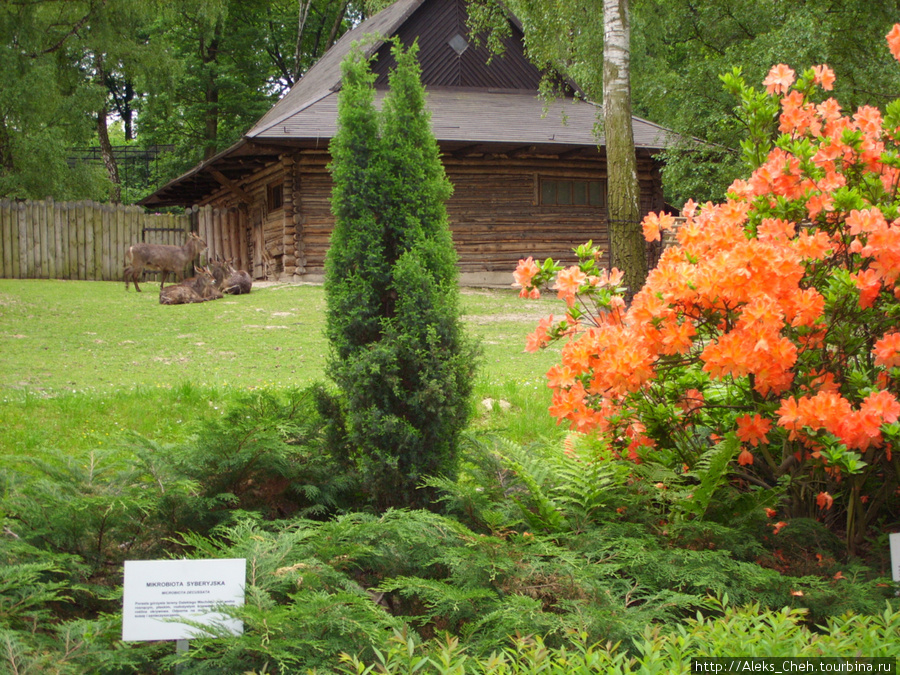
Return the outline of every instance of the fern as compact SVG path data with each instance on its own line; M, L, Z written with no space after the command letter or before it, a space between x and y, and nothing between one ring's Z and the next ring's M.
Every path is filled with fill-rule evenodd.
M507 464L526 488L531 498L532 507L526 504L524 500L515 495L511 495L511 499L520 507L523 516L531 528L536 531L553 533L565 529L566 521L564 515L549 496L544 491L536 476L532 475L522 464L514 460L507 459Z
M740 450L740 441L734 433L728 433L723 440L701 455L692 470L684 476L698 480L699 484L691 487L689 494L683 499L678 501L675 506L675 514L680 517L690 516L701 518L705 515L714 494L727 480L731 462Z

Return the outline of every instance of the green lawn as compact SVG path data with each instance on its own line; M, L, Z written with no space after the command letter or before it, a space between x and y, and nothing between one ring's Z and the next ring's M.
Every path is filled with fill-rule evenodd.
M267 387L303 386L325 379L324 368L328 346L324 336L325 299L321 285L277 285L254 289L251 294L201 304L164 306L157 302L158 285L146 283L143 294L125 290L120 282L0 280L0 452L23 452L40 447L102 447L124 431L133 431L152 438L171 439L190 432L191 420L220 411L228 397L238 391ZM555 300L520 300L512 290L463 289L460 306L468 329L482 344L483 354L475 390L476 424L487 424L524 439L555 430L545 410L550 398L542 376L558 355L553 351L532 355L523 351L524 339L543 315L560 310ZM487 412L480 402L487 398L509 400L514 406L512 413Z

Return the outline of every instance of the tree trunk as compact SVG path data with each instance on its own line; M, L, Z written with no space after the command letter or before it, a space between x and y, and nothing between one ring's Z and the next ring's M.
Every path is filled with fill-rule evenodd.
M223 27L222 18L217 19L213 37L207 46L205 41L201 41L201 52L206 78L205 104L206 102L204 137L204 160L212 158L217 152L217 143L219 108L219 85L217 79L217 72L218 49L220 44Z
M110 191L110 202L121 203L121 183L117 163L109 137L107 122L108 109L106 105L106 99L104 96L104 104L96 115L98 140L102 156L112 187ZM95 75L98 82L105 83L105 74L102 54L96 54L95 59Z
M329 33L328 40L324 48L325 52L335 44L341 24L346 13L349 1L343 2L336 15L330 31Z
M604 0L603 98L604 126L608 179L607 194L611 263L623 271L629 299L643 286L647 274L647 267L644 241L640 225L640 189L638 181L631 112L629 0Z
M298 26L294 59L294 66L292 74L292 84L297 82L301 76L301 66L303 54L303 48L302 44L306 23L311 6L313 0L298 0Z

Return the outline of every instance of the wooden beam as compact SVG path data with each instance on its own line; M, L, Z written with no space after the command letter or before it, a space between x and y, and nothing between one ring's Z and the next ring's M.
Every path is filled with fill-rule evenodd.
M247 204L252 204L253 201L251 196L226 176L218 170L210 169L210 173L216 180L219 183L225 187L242 201Z
M577 148L559 153L558 156L561 159L568 159L580 156L584 152L585 148Z
M471 144L458 149L452 152L452 156L457 157L463 157L476 149L480 147L481 144Z
M523 146L515 149L504 154L510 159L519 157L526 154L534 154L537 150L536 146L533 145L529 146Z

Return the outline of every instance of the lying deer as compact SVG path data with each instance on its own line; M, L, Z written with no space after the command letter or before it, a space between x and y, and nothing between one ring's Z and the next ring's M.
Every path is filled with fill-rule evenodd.
M183 270L189 262L195 261L207 247L207 243L195 233L191 233L185 244L180 246L140 243L130 247L126 250L124 275L127 292L130 280L134 283L136 291L141 292L137 281L145 269L162 271L160 290L161 292L169 272L173 273L180 283L183 279Z
M217 287L221 289L223 293L232 294L246 294L251 291L252 283L252 279L246 271L242 270L236 270L233 265L231 260L222 261L217 260L210 265L212 274L216 282Z
M197 277L192 277L169 287L160 290L159 303L165 305L188 304L220 299L224 296L217 286L213 274L208 267L199 268Z

